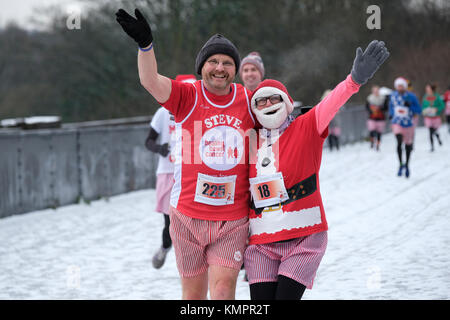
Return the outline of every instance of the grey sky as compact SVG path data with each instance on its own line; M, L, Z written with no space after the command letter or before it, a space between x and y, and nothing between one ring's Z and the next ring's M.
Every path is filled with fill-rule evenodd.
M55 5L61 5L64 9L69 11L77 5L78 1L76 0L0 0L0 27L4 27L8 22L13 21L17 23L21 26L28 29L30 28L29 21L33 13L33 9L40 6Z
M51 5L58 5L64 8L65 11L70 12L77 8L82 0L0 0L0 28L5 26L10 21L14 21L24 28L31 29L32 27L29 22L29 20L33 13L35 7ZM434 0L432 1L441 6L448 6L448 0ZM425 0L411 0L410 5L414 7ZM109 1L107 0L97 0L100 1Z

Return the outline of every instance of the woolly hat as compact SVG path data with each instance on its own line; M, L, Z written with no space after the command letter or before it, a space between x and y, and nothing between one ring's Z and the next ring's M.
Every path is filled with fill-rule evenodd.
M396 90L399 86L403 86L406 90L408 87L408 83L406 79L402 77L399 77L395 79L394 83L394 87Z
M252 64L257 68L261 75L261 78L264 78L265 72L264 65L261 57L259 53L255 51L250 53L243 59L242 59L239 70L239 74L242 79L242 74L243 66L246 64Z
M220 34L215 34L206 42L199 52L196 58L195 67L197 74L201 75L201 70L206 60L211 56L215 54L224 54L230 56L234 60L236 69L236 74L239 69L240 63L240 59L238 51L234 44L224 36Z
M293 104L294 102L290 96L285 86L279 81L271 79L266 79L260 83L253 93L251 99L251 104L252 110L260 123L266 128L271 129L275 129L279 128L293 110L294 108ZM268 97L275 94L280 94L283 100L283 101L266 108L259 110L256 106L256 99L260 97Z
M197 80L195 76L191 74L188 74L184 75L177 75L175 79L177 81L185 82L189 83L193 83Z

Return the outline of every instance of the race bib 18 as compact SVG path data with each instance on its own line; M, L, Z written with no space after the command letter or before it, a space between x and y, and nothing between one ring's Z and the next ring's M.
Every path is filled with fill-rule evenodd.
M276 205L288 199L289 199L284 183L282 173L278 172L274 174L261 176L249 179L250 183L250 188L254 203L256 208L258 208Z

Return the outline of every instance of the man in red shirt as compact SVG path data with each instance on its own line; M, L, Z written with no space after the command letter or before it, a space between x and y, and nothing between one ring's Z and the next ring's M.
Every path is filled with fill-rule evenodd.
M158 73L151 29L139 10L135 9L136 19L121 9L116 14L118 21L126 33L139 44L138 62L139 76L142 85L157 101L174 115L176 124L176 135L174 179L175 183L171 193L170 224L170 233L175 251L177 265L181 278L183 299L206 299L209 285L211 299L234 299L237 275L243 262L243 256L248 233L249 188L248 175L248 148L246 143L247 131L253 129L255 122L251 113L249 101L250 92L240 84L233 83L240 63L238 51L230 41L220 34L213 35L199 51L195 64L196 72L203 78L193 84L182 83L168 78Z

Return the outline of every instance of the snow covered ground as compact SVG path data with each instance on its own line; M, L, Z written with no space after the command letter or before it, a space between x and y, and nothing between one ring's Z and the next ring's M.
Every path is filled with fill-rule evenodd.
M317 275L313 289L305 292L304 299L450 299L450 137L443 126L441 133L444 145L430 154L427 129L419 128L416 133L416 143L411 162L411 175L409 179L396 177L398 167L394 137L390 134L384 136L380 153L370 150L367 142L344 146L339 152L324 151L321 174L321 188L330 229L328 247ZM151 257L161 242L162 216L152 211L155 205L155 190L143 190L98 201L29 213L0 220L0 299L179 299L181 290L173 250L169 254L166 263L161 270L152 269ZM248 285L241 271L236 295L237 299L249 299Z

